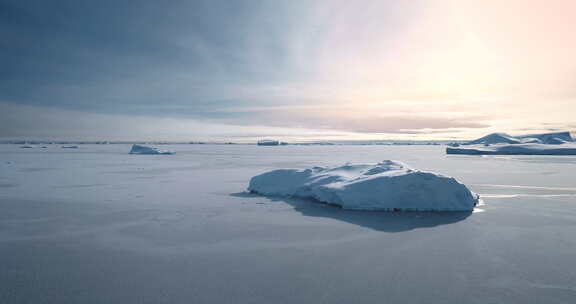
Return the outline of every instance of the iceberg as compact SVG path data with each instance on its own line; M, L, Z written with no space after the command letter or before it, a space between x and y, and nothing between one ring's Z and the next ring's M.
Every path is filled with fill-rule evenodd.
M347 164L335 167L315 167L308 169L282 169L270 171L254 177L250 180L248 191L261 195L306 198L352 210L414 211L471 211L479 201L479 196L470 191L467 187L453 178L430 172L415 170L400 162L390 160L386 160L376 164Z
M573 139L570 132L556 132L554 133L548 133L517 136L514 137L504 133L494 133L475 140L470 141L462 145L458 146L454 145L447 147L446 154L488 155L576 155L576 144Z
M262 146L276 146L280 145L280 142L277 140L270 140L267 139L263 140L259 140L257 143L257 145Z
M565 132L547 133L542 134L538 134L519 136L518 138L522 140L523 142L528 143L556 144L561 144L569 142L574 142L574 140L569 132Z
M131 149L130 154L134 154L155 155L170 155L175 154L175 152L169 151L160 150L154 147L145 146L143 145L133 144L132 148Z
M505 133L493 133L488 135L487 135L478 139L469 142L466 144L497 144L501 143L514 144L518 144L523 142L519 139L515 138Z
M483 145L475 145L455 147L447 147L446 152L448 154L484 155L576 155L576 144L572 143L556 144L541 144L533 143L535 144L528 143L530 144L513 144Z
M546 144L561 144L565 143L574 142L574 140L569 132L565 131L566 132L562 132L548 133L527 135L517 136L511 136L505 133L493 133L480 138L475 140L470 141L465 144L469 145L475 145L482 144L486 145L501 144L523 144L527 143Z
M76 149L80 148L76 145L70 145L68 146L63 146L60 148L71 149Z

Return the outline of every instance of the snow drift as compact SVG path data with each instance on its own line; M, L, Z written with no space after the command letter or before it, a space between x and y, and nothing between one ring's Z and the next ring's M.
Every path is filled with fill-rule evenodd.
M309 169L283 169L271 171L252 178L248 188L250 192L271 196L281 196L305 198L311 198L321 202L337 205L345 209L365 210L408 211L471 211L478 202L478 196L470 191L467 187L453 178L430 172L426 172L413 169L399 162L388 160L375 164L347 164L337 167L316 167Z
M169 151L160 150L154 147L151 147L142 145L134 144L131 149L130 154L135 154L156 155L170 155L175 154L175 152Z

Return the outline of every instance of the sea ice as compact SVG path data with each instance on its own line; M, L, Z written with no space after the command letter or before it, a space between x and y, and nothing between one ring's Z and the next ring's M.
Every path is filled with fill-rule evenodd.
M376 164L347 164L336 167L316 167L309 169L283 169L275 170L253 177L247 189L251 192L271 196L280 196L306 198L311 198L321 202L337 205L345 209L366 210L378 210L395 211L399 210L414 211L471 211L477 203L479 197L462 184L453 178L430 172L415 170L398 161L386 160Z
M151 147L142 145L134 144L131 149L130 154L137 154L156 155L160 155L158 154L164 155L168 155L175 154L175 152L169 151L160 150L154 147Z

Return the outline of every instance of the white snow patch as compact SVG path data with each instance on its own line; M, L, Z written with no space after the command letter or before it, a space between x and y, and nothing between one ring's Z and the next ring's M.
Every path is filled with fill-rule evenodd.
M462 184L453 178L430 172L415 170L400 162L390 160L386 160L376 164L347 164L336 167L316 167L309 169L285 169L275 170L253 177L250 182L248 190L262 195L307 198L311 198L321 202L338 205L345 209L365 210L408 211L472 211L480 198Z
M170 155L175 154L175 152L169 151L159 150L158 148L147 146L142 145L134 144L131 149L130 154L135 154L156 155Z

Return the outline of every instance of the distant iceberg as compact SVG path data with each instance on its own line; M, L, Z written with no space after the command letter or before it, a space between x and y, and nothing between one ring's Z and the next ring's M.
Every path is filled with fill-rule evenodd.
M76 145L70 145L68 146L63 146L60 148L71 149L77 149L80 147Z
M574 142L574 140L569 132L565 132L545 133L541 134L537 134L518 136L511 136L505 133L493 133L480 138L475 140L470 141L464 144L471 145L482 144L486 145L499 144L523 144L527 143L548 144L561 144L565 143Z
M263 140L259 140L257 143L257 145L262 146L277 146L281 144L281 142L277 140L274 140L267 139Z
M518 144L523 142L519 139L515 138L505 133L493 133L488 135L487 135L478 139L470 141L466 143L471 145L476 144L498 144L502 143L511 144Z
M514 137L504 133L494 133L466 143L460 146L451 146L446 149L447 154L487 155L576 155L576 143L569 132L556 132L552 133L537 134L518 136Z
M409 211L471 211L478 202L479 197L462 184L453 178L430 172L416 170L396 161L386 160L376 164L347 164L336 167L316 167L309 169L282 169L272 171L253 177L247 189L251 192L269 196L279 196L305 198L310 198L322 202L339 206L345 209L364 210Z
M565 143L557 145L549 144L501 144L484 146L482 145L474 145L455 147L447 147L446 152L449 154L483 155L576 155L576 144L572 143Z
M154 147L151 147L142 145L134 144L131 149L130 154L135 154L156 155L170 155L175 154L175 152L169 151L160 150Z

